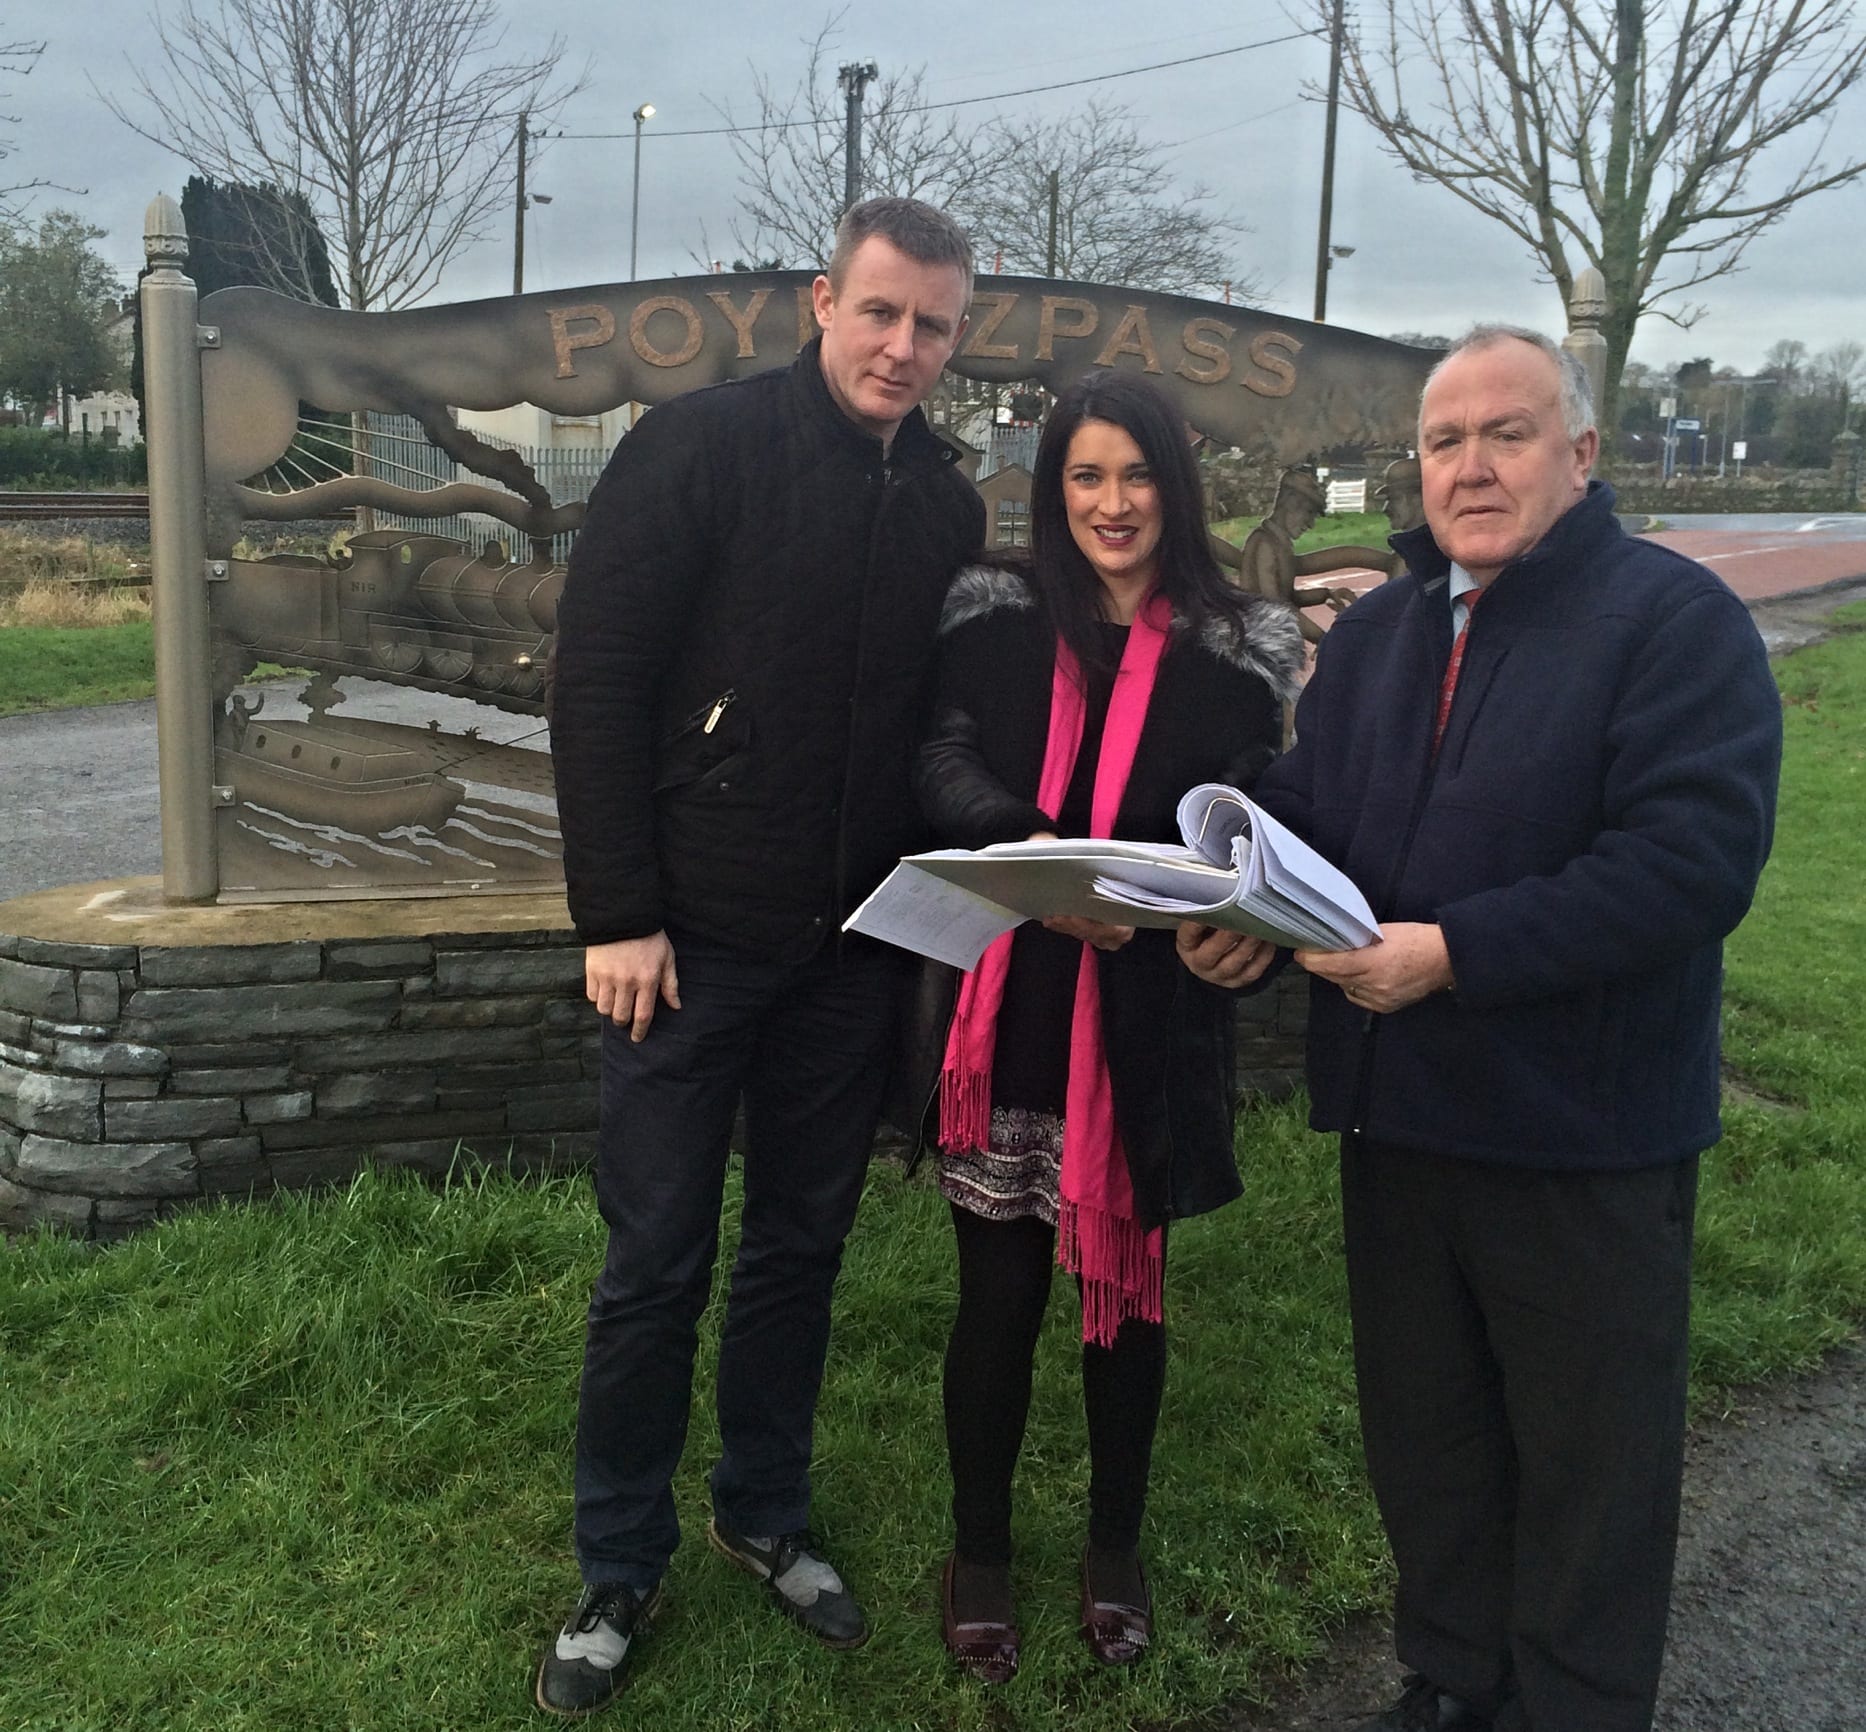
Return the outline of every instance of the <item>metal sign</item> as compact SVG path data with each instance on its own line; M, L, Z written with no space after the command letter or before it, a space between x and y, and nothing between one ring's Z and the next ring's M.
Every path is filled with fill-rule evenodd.
M554 801L541 724L493 739L498 713L539 720L563 572L550 547L579 526L600 453L569 492L521 454L462 424L461 413L525 406L579 423L787 363L815 333L810 272L771 272L614 284L387 313L344 312L245 287L211 295L151 368L150 399L167 401L205 459L199 482L160 490L152 438L152 520L180 526L158 568L157 586L207 592L205 644L166 655L157 676L179 714L208 718L212 744L171 755L211 756L211 777L197 773L177 824L188 869L170 876L165 772L165 880L172 895L261 900L532 889L560 880ZM1019 277L980 277L966 334L949 370L965 378L1056 392L1093 367L1144 373L1170 393L1194 430L1287 465L1341 445L1410 446L1421 384L1437 355L1359 333L1180 296ZM352 511L398 517L394 528L363 522L338 556L235 555L250 528ZM144 290L193 307L178 211L163 198L149 212L152 269ZM366 715L360 696L388 686L436 694L426 725ZM1288 592L1316 557L1257 550L1241 576L1251 586ZM261 661L311 673L294 703L258 700L240 682ZM468 517L517 545L467 545L454 530ZM411 430L419 460L391 442L384 416ZM465 698L485 720L464 725L442 700Z

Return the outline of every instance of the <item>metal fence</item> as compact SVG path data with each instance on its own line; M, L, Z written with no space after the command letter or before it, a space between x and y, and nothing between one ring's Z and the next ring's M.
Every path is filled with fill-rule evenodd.
M485 477L468 474L426 438L419 422L412 417L370 414L371 469L408 488L437 488L466 478L487 486L498 486ZM548 491L553 505L586 499L612 453L612 448L543 448L524 445L479 432L483 443L519 454ZM378 524L457 538L476 554L497 541L521 559L529 549L512 547L518 532L498 520L478 514L432 518L377 511ZM552 558L561 563L567 560L574 531L552 538Z

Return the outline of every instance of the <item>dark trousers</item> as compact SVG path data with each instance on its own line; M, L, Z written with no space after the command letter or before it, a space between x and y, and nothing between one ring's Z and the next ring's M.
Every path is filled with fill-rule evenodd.
M643 1590L659 1579L680 1535L670 1484L685 1444L698 1322L709 1296L732 1121L742 1094L746 1129L742 1226L719 1350L716 1396L722 1451L711 1477L714 1514L742 1534L775 1535L807 1525L813 1420L829 1334L831 1293L859 1200L893 1043L904 970L895 955L857 940L839 953L833 941L804 965L769 964L686 934L673 933L682 1009L660 1006L644 1042L605 1026L596 1184L610 1243L590 1304L578 1421L575 1476L577 1553L585 1582L622 1581Z
M1011 1491L1029 1406L1034 1354L1054 1270L1054 1229L1038 1218L992 1222L956 1206L952 1210L959 1250L960 1298L944 1366L944 1408L953 1491L955 1547L962 1560L979 1564L1007 1564L1011 1557ZM1132 1318L1123 1321L1111 1348L1083 1344L1082 1369L1090 1456L1089 1537L1097 1550L1128 1551L1137 1547L1144 1514L1152 1448L1165 1379L1164 1326Z
M1363 1436L1368 1468L1398 1568L1395 1640L1401 1662L1494 1718L1497 1732L1645 1732L1651 1723L1670 1597L1682 1468L1690 1271L1697 1160L1617 1173L1515 1169L1344 1138L1341 1163L1344 1230Z

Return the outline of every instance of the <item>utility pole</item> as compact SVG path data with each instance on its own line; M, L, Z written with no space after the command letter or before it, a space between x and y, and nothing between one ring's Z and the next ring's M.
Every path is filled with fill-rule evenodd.
M1055 278L1058 260L1057 252L1059 201L1059 170L1052 169L1048 176L1048 233L1046 255L1046 276Z
M861 111L866 83L879 77L877 64L870 62L844 64L838 70L838 82L846 95L845 154L845 211L859 201L861 186Z
M513 295L523 294L525 216L527 205L526 182L528 128L528 110L519 115L516 146L516 191L514 248Z
M1324 152L1313 317L1316 322L1324 322L1326 317L1328 274L1331 267L1330 250L1333 184L1340 83L1345 0L1334 0L1330 36L1330 68L1326 109Z

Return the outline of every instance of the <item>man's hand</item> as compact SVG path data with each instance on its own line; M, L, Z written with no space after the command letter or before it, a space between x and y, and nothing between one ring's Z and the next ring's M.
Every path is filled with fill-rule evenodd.
M616 941L586 948L586 996L601 1015L630 1028L630 1038L638 1043L646 1037L660 998L672 1009L681 1009L674 951L664 930L643 938Z
M1441 928L1436 924L1396 923L1382 926L1380 939L1362 948L1348 952L1295 951L1295 960L1306 970L1339 986L1352 1004L1367 1010L1384 1013L1400 1010L1436 992L1450 989L1455 983Z
M1175 948L1184 965L1198 977L1219 987L1234 988L1248 985L1260 978L1275 957L1275 945L1254 936L1192 922L1182 922L1176 931Z

